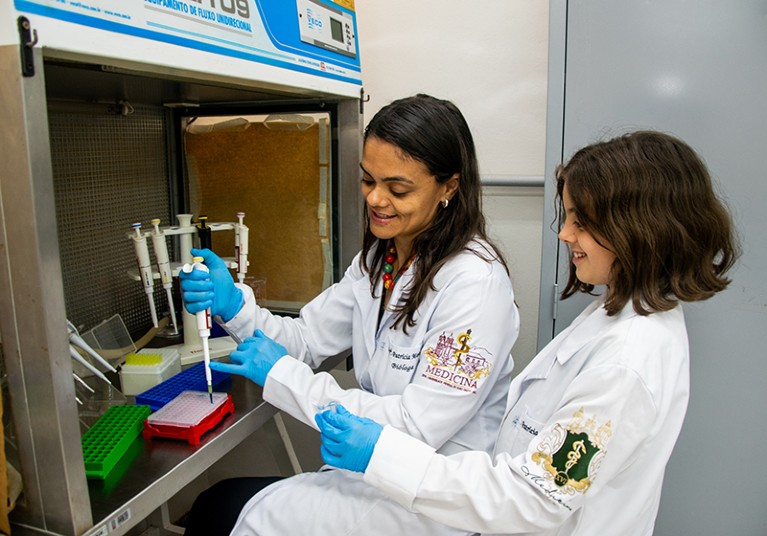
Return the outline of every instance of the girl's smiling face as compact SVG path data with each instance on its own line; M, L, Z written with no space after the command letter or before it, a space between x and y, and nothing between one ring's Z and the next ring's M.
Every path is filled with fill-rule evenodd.
M459 185L457 174L445 183L439 183L424 164L407 156L397 146L374 137L369 137L364 144L361 166L363 174L361 182L361 192L366 202L369 218L371 232L380 239L394 239L400 259L410 256L413 240L431 225L436 215L440 203L445 199L450 199Z
M590 232L580 226L578 219L578 215L569 194L566 183L561 194L565 213L565 220L558 235L559 239L568 245L571 253L571 261L575 267L577 277L581 282L593 285L609 285L611 271L616 255L598 242Z

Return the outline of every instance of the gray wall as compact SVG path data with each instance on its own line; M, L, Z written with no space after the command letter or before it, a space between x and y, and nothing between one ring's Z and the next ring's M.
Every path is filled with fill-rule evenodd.
M595 140L638 128L655 128L682 137L703 156L733 214L742 239L744 254L734 273L731 288L709 301L685 307L691 344L692 395L685 425L667 471L655 535L767 535L767 517L764 506L767 495L767 465L761 461L761 448L767 441L767 389L764 384L767 374L767 241L763 222L767 193L765 158L767 141L767 0L713 1L683 1L592 0L580 3L552 0L550 7L550 55L546 177L552 177L554 165L568 158L576 149ZM567 261L559 258L555 236L544 226L539 341L540 346L569 323L584 303L557 303L557 322L553 323L552 284ZM547 184L545 223L553 218L551 184Z

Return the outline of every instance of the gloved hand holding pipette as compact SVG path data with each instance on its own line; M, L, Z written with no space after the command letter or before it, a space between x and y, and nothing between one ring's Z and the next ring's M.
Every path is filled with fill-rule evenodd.
M195 314L206 309L210 308L212 315L221 317L225 323L232 319L240 310L244 302L242 291L235 286L233 279L224 261L209 249L192 249L191 254L195 257L202 257L203 261L209 272L203 270L181 271L179 276L183 299L185 307L190 314Z
M211 404L213 403L212 390L212 378L210 364L210 357L209 342L210 330L212 326L211 321L211 313L210 309L206 308L195 312L197 328L202 342L206 381ZM193 265L185 264L179 273L189 274L196 271L197 272L208 273L208 268L202 263L203 257L193 257Z
M213 362L211 368L217 371L245 376L257 384L263 387L271 369L277 361L288 354L286 348L265 335L261 330L256 329L253 337L246 338L230 355L230 363Z
M368 465L383 428L380 424L370 419L357 416L349 412L342 405L338 404L333 409L315 415L315 421L321 433L321 455L324 462L333 466L358 472L364 472Z

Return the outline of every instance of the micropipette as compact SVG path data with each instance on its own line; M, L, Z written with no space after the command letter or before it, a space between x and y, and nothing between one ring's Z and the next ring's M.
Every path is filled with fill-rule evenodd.
M239 221L235 229L235 250L237 265L237 272L238 282L243 284L247 270L248 260L247 262L248 248L248 227L243 224L244 212L237 212L236 215Z
M235 262L237 263L238 273L239 271L239 262L240 240L240 229L238 224L234 224L234 236L235 258ZM238 218L241 213L244 217L244 212L238 212L237 214ZM239 272L238 274L238 280L239 278Z
M153 219L151 222L154 228L152 235L153 247L163 287L166 289L168 304L172 322L174 329L174 333L178 335L178 328L172 293L172 287L173 281L170 267L168 251L164 233L159 229L160 219Z
M197 327L202 343L205 373L210 402L213 403L212 386L212 379L210 365L210 357L209 340L211 325L211 320L210 307L195 314ZM186 273L191 273L195 268L209 273L208 267L204 265L202 257L194 257L192 265L186 264L182 267L182 271Z
M70 344L69 346L70 356L77 361L95 375L104 381L111 385L111 383L107 377L100 371L90 363Z
M148 298L153 326L157 329L158 323L153 294L153 277L149 255L148 246L146 240L146 235L141 233L141 223L135 223L131 225L135 232L133 238L139 270L143 285Z
M75 379L85 388L91 393L95 393L95 390L88 385L82 378L75 373L73 372L72 374Z
M83 350L95 360L111 371L116 373L117 371L109 362L96 352L93 349L79 334L78 330L71 321L67 320L68 333L68 337L71 345L73 345Z

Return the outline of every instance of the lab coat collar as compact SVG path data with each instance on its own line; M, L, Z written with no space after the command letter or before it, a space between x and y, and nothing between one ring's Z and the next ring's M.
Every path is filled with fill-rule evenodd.
M401 300L403 292L408 291L413 278L413 270L414 261L408 269L401 275L393 289L392 294L389 301L389 305L398 304ZM388 306L383 315L378 330L377 337L385 329L389 328L393 322L395 314ZM381 281L376 288L378 292L383 293L383 286ZM380 302L376 302L380 305Z
M621 320L637 315L630 300L617 315L609 317L604 309L604 298L600 297L590 304L571 324L569 333L557 348L556 358L560 364L566 363L571 357L592 340L601 334L612 325Z
M352 290L359 309L362 315L362 320L361 324L362 330L361 338L364 342L368 355L372 356L374 352L376 343L376 331L378 314L382 290L382 286L380 282L376 285L375 295L371 295L370 281L368 277L363 277L353 283Z

